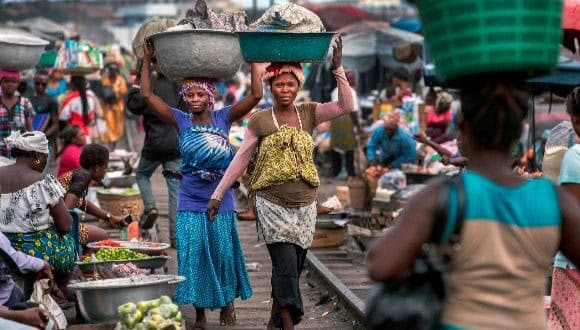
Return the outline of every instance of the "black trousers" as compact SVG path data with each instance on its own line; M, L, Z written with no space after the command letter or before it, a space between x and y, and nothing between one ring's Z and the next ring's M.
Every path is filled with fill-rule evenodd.
M342 169L342 165L343 163L342 159L344 154L332 150L332 172L334 177L338 176ZM344 155L345 165L348 176L355 176L354 161L354 151L347 151Z
M294 244L288 243L275 243L267 245L272 263L272 276L271 280L272 290L272 297L276 302L278 309L274 312L273 319L274 325L279 328L282 328L282 322L279 310L280 308L289 309L292 319L294 325L298 324L301 320L304 312L299 283L300 276L302 271L307 252L308 251Z

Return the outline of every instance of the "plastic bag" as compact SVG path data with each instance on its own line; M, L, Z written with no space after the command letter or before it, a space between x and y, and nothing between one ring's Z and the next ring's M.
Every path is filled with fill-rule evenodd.
M382 189L402 189L407 186L406 177L404 173L400 170L396 169L397 170L392 170L384 174L379 180L378 186Z
M68 325L67 320L61 308L60 307L49 294L50 288L49 279L42 279L35 282L34 285L32 294L29 301L36 303L43 309L48 313L50 319L54 325L53 329L60 330L66 329Z

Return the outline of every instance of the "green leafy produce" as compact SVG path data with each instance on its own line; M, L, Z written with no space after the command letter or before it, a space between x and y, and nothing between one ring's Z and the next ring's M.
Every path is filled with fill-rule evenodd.
M145 254L136 252L129 249L123 248L111 248L109 249L101 249L96 253L94 255L98 261L113 261L122 260L141 259L145 259L150 257ZM89 263L93 262L91 257L87 257L81 262L85 263Z

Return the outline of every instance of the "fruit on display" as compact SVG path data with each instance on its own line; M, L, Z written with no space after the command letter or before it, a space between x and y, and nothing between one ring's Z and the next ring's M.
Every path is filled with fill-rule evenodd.
M121 244L115 241L111 240L103 240L95 243L95 246L100 247L120 247L121 245Z
M130 302L118 307L118 314L121 319L117 324L115 330L182 330L182 315L177 305L173 304L172 300L167 296L163 296L158 299L137 302L137 303Z
M142 259L151 258L148 255L141 253L136 252L129 249L123 248L113 248L109 249L101 249L96 253L83 259L82 263L88 263L102 261L110 261L127 260Z
M365 174L377 178L381 177L382 175L389 171L390 170L386 167L380 166L370 166L370 167L366 169Z

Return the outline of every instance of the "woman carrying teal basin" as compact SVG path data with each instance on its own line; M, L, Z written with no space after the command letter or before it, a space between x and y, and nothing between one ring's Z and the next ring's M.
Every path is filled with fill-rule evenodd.
M152 92L150 70L153 48L151 43L145 42L145 54L143 62L141 78L141 93L149 108L162 120L174 126L178 131L180 150L183 160L180 170L183 176L180 184L176 220L176 238L178 261L178 274L188 279L177 286L175 301L180 304L193 304L196 309L196 329L205 329L205 309L221 308L220 325L233 325L236 319L233 301L237 296L247 300L252 293L237 229L233 192L229 189L216 220L210 221L206 215L206 205L234 155L234 151L228 140L228 136L231 123L238 120L252 110L262 97L262 85L257 64L252 64L251 92L243 99L233 106L215 110L214 87L212 81L201 79L185 80L182 85L182 95L191 113L184 113L179 110L171 108Z
M461 175L465 203L459 249L454 251L447 269L450 287L441 318L436 322L442 329L545 329L547 325L543 299L545 275L552 265L552 259L559 248L574 262L580 262L580 208L576 200L565 189L557 188L547 179L524 179L511 172L510 146L519 138L528 107L528 95L516 85L486 82L464 89L461 96L462 114L458 125L462 136L462 153L469 158L469 169ZM403 273L412 265L423 244L429 242L445 242L455 227L455 221L448 220L442 235L434 235L436 212L439 195L444 192L444 181L433 181L409 201L395 225L373 244L368 255L368 269L371 280L388 281ZM448 210L450 214L458 209L458 197L456 189L450 192Z

